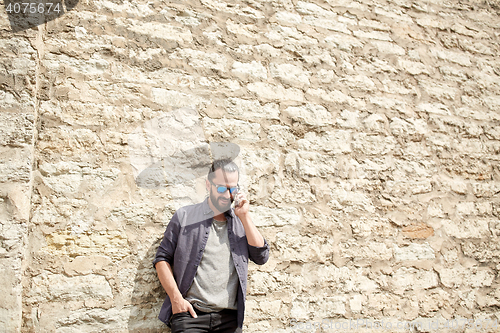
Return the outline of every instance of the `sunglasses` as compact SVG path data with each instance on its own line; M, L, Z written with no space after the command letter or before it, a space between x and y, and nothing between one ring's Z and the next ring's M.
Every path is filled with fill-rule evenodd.
M231 195L236 194L239 190L239 186L233 187L229 187L221 185L217 185L210 181L211 184L215 186L216 186L217 192L221 194L226 192L228 189Z

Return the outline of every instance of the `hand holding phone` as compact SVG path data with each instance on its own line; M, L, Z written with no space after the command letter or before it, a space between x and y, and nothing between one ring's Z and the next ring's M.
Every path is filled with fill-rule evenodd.
M233 203L232 201L233 207L234 208L239 207L241 203L242 195L242 194L240 191L239 194L238 192L234 198L233 199Z

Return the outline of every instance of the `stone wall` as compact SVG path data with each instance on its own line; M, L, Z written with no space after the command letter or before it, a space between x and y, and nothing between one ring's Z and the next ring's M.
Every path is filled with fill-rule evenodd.
M160 332L166 329L156 318L164 296L151 262L165 227L176 208L204 197L203 176L211 154L237 153L243 176L242 185L249 194L255 222L271 245L271 259L265 266L250 265L246 332L333 331L326 323L343 324L357 319L358 331L377 331L368 328L370 321L439 323L442 327L449 320L491 327L499 319L500 199L500 31L499 4L495 1L302 1L288 0L266 1L133 1L83 0L63 16L28 30L12 33L6 13L0 10L0 111L0 223L0 267L4 277L1 285L0 328L7 332ZM234 143L222 147L217 142Z

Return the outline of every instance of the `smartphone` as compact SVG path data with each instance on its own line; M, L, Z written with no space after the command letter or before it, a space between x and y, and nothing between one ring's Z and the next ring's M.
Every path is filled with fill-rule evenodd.
M232 199L232 208L235 208L239 206L240 202L238 194L236 194L235 198Z

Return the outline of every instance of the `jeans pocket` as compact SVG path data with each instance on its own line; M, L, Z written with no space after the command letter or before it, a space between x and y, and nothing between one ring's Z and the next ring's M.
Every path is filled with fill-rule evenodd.
M188 328L187 321L192 318L191 314L188 312L181 312L172 315L170 323L171 323L171 332L174 333L179 333L188 332Z
M190 312L188 311L184 311L186 312L181 312L174 314L173 314L171 318L173 319L183 316L187 315L191 316Z

